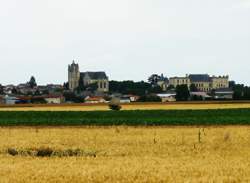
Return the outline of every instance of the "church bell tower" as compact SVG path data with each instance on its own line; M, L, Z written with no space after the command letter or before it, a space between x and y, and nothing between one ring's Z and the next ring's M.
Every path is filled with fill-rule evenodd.
M69 89L72 91L76 89L79 85L80 76L79 65L75 63L74 59L72 63L72 64L68 66L68 77Z

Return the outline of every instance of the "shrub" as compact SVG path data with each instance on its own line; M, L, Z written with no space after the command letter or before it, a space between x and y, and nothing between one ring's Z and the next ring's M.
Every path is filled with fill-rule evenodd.
M110 104L109 107L111 110L117 111L121 110L122 107L118 104Z
M16 149L10 148L7 150L9 152L7 153L11 155L14 156L18 155L18 151Z
M53 151L51 148L41 148L37 150L37 156L42 157L48 157L52 155Z
M109 106L110 109L116 111L117 111L121 110L122 106L121 108L120 101L120 99L118 98L115 98L111 99Z

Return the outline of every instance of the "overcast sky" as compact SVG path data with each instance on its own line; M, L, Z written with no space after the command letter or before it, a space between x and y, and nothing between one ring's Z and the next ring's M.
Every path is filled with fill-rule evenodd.
M55 83L61 83L67 80L67 66L74 58L80 65L81 71L106 71L111 80L146 80L151 73L163 73L167 76L185 75L187 73L207 73L213 75L220 75L227 74L236 81L250 85L250 0L0 0L0 83L5 84L27 82L32 74L36 77L38 84Z

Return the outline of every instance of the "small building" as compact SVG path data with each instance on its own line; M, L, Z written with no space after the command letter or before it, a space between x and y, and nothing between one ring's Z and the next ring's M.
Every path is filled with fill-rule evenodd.
M191 99L194 100L209 100L213 98L205 92L190 92Z
M65 100L64 96L60 95L47 95L49 96L44 96L45 101L49 104L60 104L65 102Z
M90 97L92 96L87 96L85 99L85 103L92 104L103 103L107 103L107 101L102 97L98 96Z
M134 102L138 101L140 97L136 95L123 95L122 98L128 99L131 101L129 102Z
M130 97L124 97L124 96L120 98L120 103L131 103L131 101Z
M8 105L12 105L16 104L19 100L19 99L13 96L8 96L7 94L4 98L4 103Z
M218 89L214 90L213 95L214 93L214 99L221 100L232 100L233 98L234 93L232 89L228 88L220 88L222 89Z
M176 94L174 93L165 93L163 94L157 94L157 96L161 98L162 102L175 102L176 100L175 96L176 98Z

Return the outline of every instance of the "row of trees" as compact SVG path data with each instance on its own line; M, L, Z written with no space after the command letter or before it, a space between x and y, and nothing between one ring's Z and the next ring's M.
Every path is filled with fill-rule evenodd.
M148 95L154 93L158 93L162 92L162 88L159 86L153 86L149 83L143 81L139 82L129 81L110 81L109 86L110 93L116 93L127 94L131 94L135 95L142 96Z

